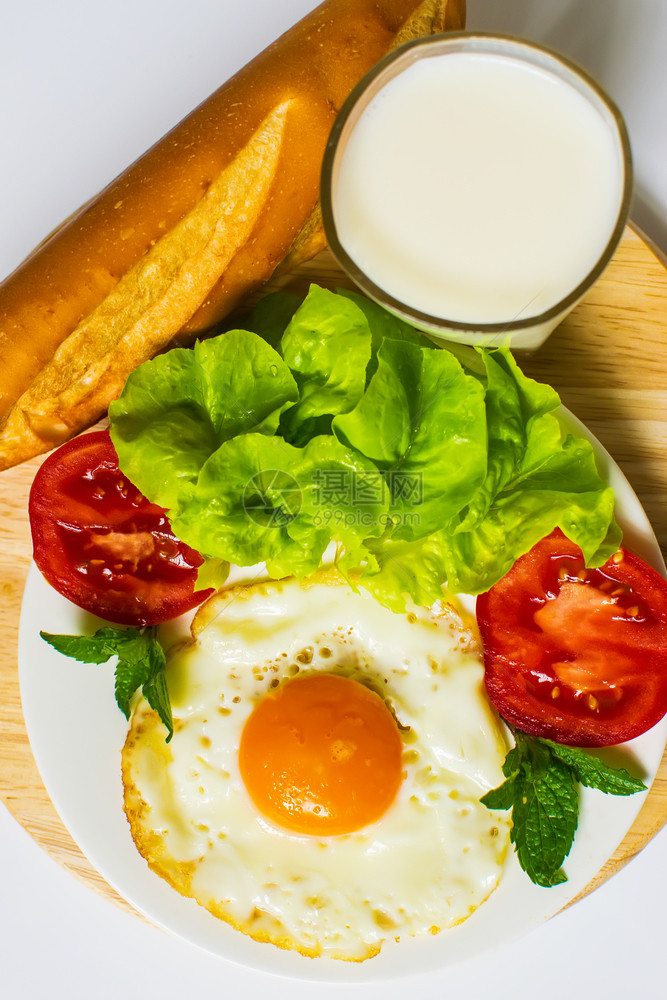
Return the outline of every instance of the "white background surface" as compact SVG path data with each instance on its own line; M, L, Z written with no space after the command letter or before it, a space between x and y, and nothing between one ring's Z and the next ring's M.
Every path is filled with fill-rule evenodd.
M55 997L137 1000L149 995L171 1000L185 996L306 998L320 992L323 997L397 998L416 990L421 997L516 998L664 997L665 886L667 879L667 830L657 837L635 861L593 895L512 946L429 977L363 987L316 986L259 975L214 958L117 910L52 862L0 806L0 993L9 1000ZM44 235L105 184L233 72L313 6L308 0L116 0L112 5L93 0L24 0L11 6L4 0L0 36L0 278L7 274ZM484 30L504 30L541 40L577 59L605 85L626 116L635 154L636 197L632 215L667 252L667 1L656 0L468 0L468 27Z

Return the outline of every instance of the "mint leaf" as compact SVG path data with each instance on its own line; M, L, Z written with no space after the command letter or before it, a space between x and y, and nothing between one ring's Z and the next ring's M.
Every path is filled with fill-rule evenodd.
M156 628L139 629L108 626L100 629L92 636L60 635L40 632L41 637L60 652L81 662L99 664L106 662L113 656L118 657L115 673L115 695L118 706L128 720L130 713L130 700L140 686L150 706L157 711L168 732L166 742L170 741L173 734L173 721L164 672L166 664L165 653L156 636Z
M517 793L512 810L512 824L511 840L515 845L519 863L534 883L547 887L566 881L566 876L560 867L571 849L578 822L578 800L576 788L570 769L556 759L537 762L533 759L523 781L515 779Z
M488 792L480 799L481 803L491 810L504 811L512 808L518 793L516 782L514 778L506 781L499 787Z
M521 769L522 757L522 750L518 741L516 744L508 753L502 768L503 772L508 779L513 778L519 775Z
M164 674L164 653L159 645L162 656L162 666L155 664L158 668L149 681L144 681L141 689L144 697L153 710L156 711L167 730L167 736L165 742L168 743L174 734L174 722L171 712L171 704L169 700L169 691ZM156 655L156 662L161 658Z
M96 664L107 662L109 658L117 653L119 642L133 641L135 637L140 636L140 630L132 628L120 629L110 626L101 628L91 637L84 636L52 634L41 631L40 636L62 654L82 662Z
M647 790L647 786L640 780L633 777L623 768L613 768L580 748L557 744L547 740L542 740L549 747L553 755L570 767L581 784L611 794L624 796Z
M582 749L557 744L549 740L532 738L512 728L516 743L507 755L502 769L507 780L497 788L485 794L480 801L490 809L512 811L511 841L515 846L518 861L534 883L547 888L567 880L561 866L570 851L578 823L578 801L577 782L611 794L626 795L645 790L646 786L622 768L615 770Z
M163 650L154 637L152 629L148 629L130 642L119 641L117 649L118 661L115 673L115 687L116 701L126 717L130 715L129 702L136 689L150 682L159 670L164 669L165 661Z
M510 838L514 845L519 863L534 883L547 888L567 880L561 866L571 848L578 821L578 798L573 776L569 767L552 755L549 748L515 730L516 745L508 753L502 770L507 779L502 785L486 794L480 801L490 809L512 810L512 828Z

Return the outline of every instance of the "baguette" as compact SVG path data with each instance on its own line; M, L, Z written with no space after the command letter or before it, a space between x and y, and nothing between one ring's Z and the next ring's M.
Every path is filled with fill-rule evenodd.
M98 420L136 366L170 344L188 344L209 330L280 267L292 269L325 246L318 205L321 159L334 117L353 85L391 47L419 35L464 27L465 0L326 0L225 84L41 245L0 287L0 471L42 453Z

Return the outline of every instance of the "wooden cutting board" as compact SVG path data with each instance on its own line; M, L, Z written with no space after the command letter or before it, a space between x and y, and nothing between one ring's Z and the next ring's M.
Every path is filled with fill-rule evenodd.
M642 238L628 228L612 263L592 291L538 352L520 362L527 373L556 387L565 405L583 421L609 451L628 478L650 518L662 550L667 555L667 299L667 271ZM47 852L86 883L125 908L135 912L89 864L62 823L45 790L32 756L22 716L17 671L17 634L22 595L31 555L26 499L40 458L20 467L0 474L0 626L4 640L0 649L0 795L14 816ZM637 820L621 845L585 891L591 891L637 853L667 822L667 752ZM311 279L332 286L348 284L327 252L318 256L296 276L273 284L307 285Z

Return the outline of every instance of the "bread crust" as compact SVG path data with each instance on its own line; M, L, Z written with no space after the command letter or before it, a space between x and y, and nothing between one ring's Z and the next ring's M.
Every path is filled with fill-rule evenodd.
M0 470L48 450L97 420L120 391L128 374L136 365L171 343L190 343L212 327L250 293L267 280L279 264L293 268L325 246L318 210L319 176L323 151L336 112L354 84L395 42L433 32L464 27L466 0L327 0L228 81L32 253L0 287ZM70 375L66 358L56 356L60 347L113 293L120 281L196 208L219 177L250 144L260 124L285 104L289 104L275 170L255 222L227 248L228 258L221 274L202 286L189 314L176 330L152 328L142 347L125 352L122 345L90 346L90 358L77 347L78 370ZM67 382L66 394L57 387ZM96 374L87 378L88 365Z

